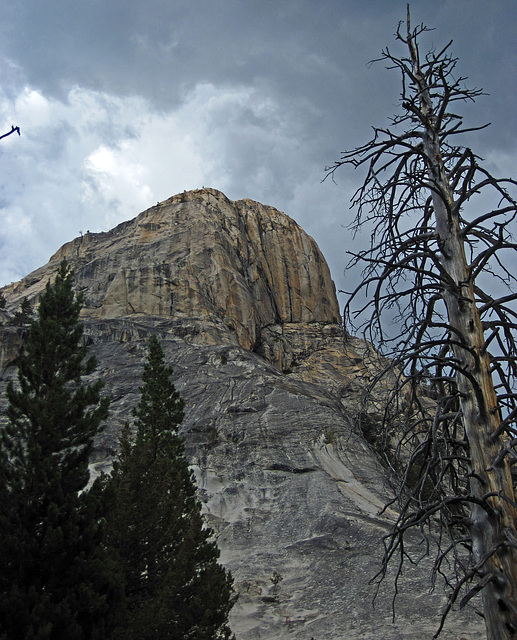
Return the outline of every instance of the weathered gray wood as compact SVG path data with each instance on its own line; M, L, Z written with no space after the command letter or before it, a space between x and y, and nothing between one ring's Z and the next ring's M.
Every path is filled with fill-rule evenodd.
M351 266L363 265L364 278L345 305L345 315L353 320L356 302L360 301L364 333L392 360L391 372L399 371L398 388L386 410L385 428L388 433L393 421L403 423L404 435L400 442L401 452L406 455L399 495L400 516L387 541L381 580L394 563L399 577L406 571L405 540L410 531L419 530L428 544L446 532L454 542L440 542L433 577L439 573L445 558L452 559L457 572L442 622L455 603L466 604L474 594L482 592L488 640L517 638L517 508L509 465L517 462L517 364L517 313L512 304L517 298L512 288L517 279L503 257L517 248L510 229L517 216L516 179L494 178L470 149L459 145L457 135L470 132L454 108L483 94L480 89L468 89L455 70L457 60L449 54L450 44L422 55L416 42L428 29L422 24L412 30L408 5L405 34L401 21L395 38L405 47L401 57L384 49L381 59L402 74L401 109L389 127L375 128L372 140L344 154L328 171L331 176L341 165L366 168L366 177L351 201L356 208L355 228L368 223L373 230L371 248L352 253ZM486 199L481 200L483 209L476 211L476 196L482 193ZM396 313L397 323L388 323Z
M426 159L442 265L449 278L444 284L443 295L450 324L464 344L453 344L453 351L458 362L458 384L465 431L468 438L472 468L471 489L474 496L482 500L488 495L492 495L488 502L493 508L493 514L478 504L472 507L470 527L476 561L484 564L483 574L492 576L483 591L484 611L488 640L511 640L517 638L517 550L508 534L517 532L517 513L509 460L505 457L496 467L495 462L501 449L501 436L494 439L500 425L500 412L491 374L490 357L484 349L485 337L478 310L461 230L458 209L455 205L453 192L441 156L440 131L436 126L437 117L434 110L429 87L420 66L411 33L408 7L408 44L415 78L419 88L422 120L425 124L422 139Z

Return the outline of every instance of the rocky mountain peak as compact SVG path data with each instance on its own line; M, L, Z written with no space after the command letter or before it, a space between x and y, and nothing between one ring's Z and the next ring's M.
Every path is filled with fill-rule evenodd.
M179 194L148 209L129 222L125 222L106 233L87 233L64 245L51 259L47 266L23 280L12 289L14 303L22 296L33 297L52 274L61 258L67 258L75 267L77 285L85 294L85 316L110 319L136 315L174 316L204 323L204 339L220 341L220 333L206 331L207 325L224 326L234 332L238 345L251 350L255 348L265 327L276 324L321 322L337 323L340 315L335 289L326 262L315 242L288 216L273 208L248 199L233 202L216 189L205 188Z
M335 291L326 262L315 243L291 218L275 209L250 200L231 201L219 191L205 188L176 195L106 233L87 233L64 245L46 265L2 290L7 302L6 312L0 312L0 399L7 381L16 377L16 359L22 347L26 329L8 324L23 298L36 301L47 281L54 278L60 260L66 257L75 270L77 287L84 295L85 337L99 364L95 374L103 379L113 402L105 431L97 440L91 471L109 470L120 431L139 399L140 379L150 334L156 334L174 371L174 383L186 401L182 431L207 521L216 533L223 563L233 572L238 599L230 618L237 640L374 640L423 640L433 636L445 598L439 590L429 596L427 577L420 566L407 572L399 585L398 618L392 621L392 591L388 585L379 591L375 609L371 605L374 589L368 582L379 569L383 537L394 523L394 511L382 508L390 496L390 472L375 453L379 421L389 384L368 396L368 384L386 362L365 342L343 332ZM450 620L441 638L482 640L483 626L469 610ZM416 555L420 555L419 540L415 539Z

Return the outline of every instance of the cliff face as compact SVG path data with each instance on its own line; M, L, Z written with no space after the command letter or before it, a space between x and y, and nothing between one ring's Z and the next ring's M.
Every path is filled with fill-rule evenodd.
M23 297L36 300L64 256L75 266L77 286L85 294L84 324L89 346L100 362L97 370L113 400L111 417L104 433L98 439L92 470L108 469L119 431L136 401L149 334L156 333L175 372L175 384L186 400L186 418L182 428L208 522L217 532L222 561L232 570L239 598L230 618L238 640L290 638L305 640L432 638L443 599L440 592L430 596L422 569L408 573L399 598L397 623L391 621L391 586L381 592L375 609L370 605L373 592L367 581L375 574L381 554L381 536L387 532L395 513L380 510L389 494L389 476L359 432L357 417L367 383L382 362L363 341L343 334L339 321L339 309L328 268L314 241L291 219L274 209L248 200L232 202L215 190L205 189L177 195L107 233L87 234L63 246L47 265L3 290L11 315ZM5 324L1 328L0 357L3 385L15 376L15 360L23 340L23 331ZM451 619L443 638L482 638L482 629L473 616ZM370 405L371 417L375 418L380 395Z
M89 317L115 318L137 314L196 319L204 323L223 324L235 333L239 345L247 349L253 349L264 327L277 323L296 322L339 322L339 308L327 265L314 241L291 219L273 208L248 200L231 202L221 193L212 189L204 189L174 196L107 233L85 235L63 246L50 260L50 266L31 276L12 288L14 294L33 296L55 269L55 263L65 257L75 265L77 286L86 293L86 312Z

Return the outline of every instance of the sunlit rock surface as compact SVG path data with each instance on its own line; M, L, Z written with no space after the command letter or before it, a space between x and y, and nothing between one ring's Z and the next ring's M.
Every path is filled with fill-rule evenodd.
M314 241L289 217L275 209L250 200L231 202L222 193L212 189L204 189L177 195L142 213L133 220L120 224L110 232L97 234L88 233L63 246L50 260L51 269L44 267L10 289L17 296L33 296L41 287L41 283L51 275L57 263L64 257L75 265L78 288L86 292L86 313L92 317L115 318L128 315L146 314L221 321L234 332L239 344L248 349L253 348L263 327L275 323L325 321L338 322L339 315L334 286L325 261Z
M373 608L374 587L368 583L378 570L382 551L381 537L387 533L395 512L381 509L390 495L390 476L362 435L357 418L368 384L383 362L367 344L342 332L334 286L325 261L314 241L286 214L249 200L231 202L217 190L203 189L174 196L107 233L84 235L63 246L47 265L3 290L8 304L1 331L0 358L3 385L15 376L15 364L25 331L6 324L24 296L35 301L65 256L75 268L77 285L85 297L84 319L86 340L99 362L98 372L112 398L112 412L106 430L98 439L91 471L108 470L118 433L137 400L148 337L156 332L174 369L174 382L186 400L186 417L182 429L208 522L217 533L222 562L231 569L239 596L230 620L238 640L357 640L427 639L433 637L445 599L439 587L430 596L424 567L409 570L399 589L396 622L392 622L392 584L384 585ZM450 640L479 640L484 637L482 624L471 608L452 617L441 637ZM373 397L366 410L374 421L383 395ZM420 539L413 537L417 554Z

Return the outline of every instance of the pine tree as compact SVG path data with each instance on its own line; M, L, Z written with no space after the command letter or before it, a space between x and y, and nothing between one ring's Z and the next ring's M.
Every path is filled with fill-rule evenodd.
M108 414L109 398L101 398L102 381L84 385L81 378L92 373L96 365L95 358L89 357L82 343L83 328L79 320L81 301L73 292L73 274L63 260L53 284L49 283L41 297L37 316L30 324L24 352L19 361L18 385L8 384L7 426L0 432L0 613L0 638L15 640L39 639L72 640L103 638L109 626L109 620L116 608L116 576L110 574L110 563L101 545L100 485L85 492L89 478L88 463L94 438Z
M32 318L33 314L32 305L30 301L25 297L20 304L20 310L16 312L14 316L11 321L11 324L15 325L20 326L30 325ZM4 303L2 308L5 307L5 297L4 299Z
M136 438L132 443L129 425L122 431L120 452L106 490L111 502L108 521L110 543L118 552L123 564L126 583L127 614L125 623L113 635L118 640L187 640L221 640L233 637L226 622L232 605L232 578L218 562L219 552L212 538L213 532L204 526L199 503L196 498L194 481L185 456L184 443L176 431L183 419L183 401L170 379L173 368L165 364L163 351L156 336L150 338L148 359L144 368L140 402L135 410Z

